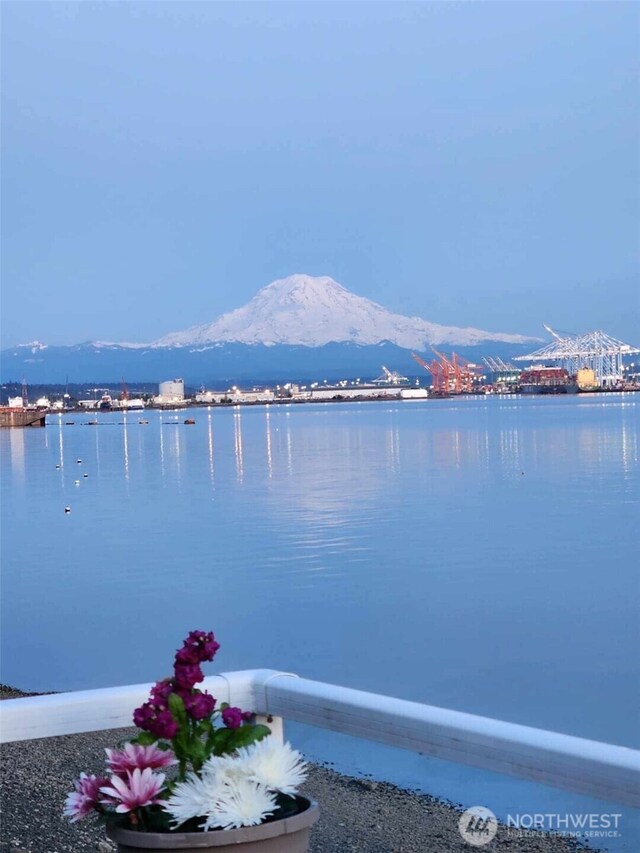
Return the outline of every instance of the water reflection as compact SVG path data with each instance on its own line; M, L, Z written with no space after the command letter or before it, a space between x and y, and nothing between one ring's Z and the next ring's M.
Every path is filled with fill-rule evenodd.
M400 436L398 426L387 429L386 435L387 457L389 468L394 472L398 470L400 466Z
M181 430L177 423L173 425L173 435L172 448L173 456L175 461L176 469L177 486L180 488L182 484L182 455Z
M25 457L24 434L24 428L9 428L10 449L12 473L17 481L24 481L25 469Z
M504 471L514 477L521 475L523 466L520 439L520 435L517 429L506 429L499 432L499 452L502 465ZM487 450L490 446L490 436L488 430L484 432L483 439L481 446L481 452L483 456L487 453ZM484 467L488 467L489 461L487 456L481 462Z
M427 458L429 462L439 468L458 469L468 466L475 467L483 467L483 460L486 465L486 457L482 456L491 450L487 447L487 435L479 431L452 429L438 429L429 433L427 441L420 446L420 450ZM501 448L497 454L502 455Z
M94 426L96 427L92 427L95 435L95 445L96 465L96 469L99 475L101 473L100 446L100 437L99 435L101 430L99 426Z
M159 441L160 459L161 475L164 484L165 478L165 465L164 442L164 433L162 416L160 413L159 420Z
M210 479L212 488L215 488L214 469L214 447L213 430L211 409L208 412L207 424L208 444L209 465Z
M367 505L379 495L384 482L382 472L387 464L385 454L379 452L378 435L370 434L365 441L359 431L340 426L327 427L317 426L300 430L300 423L288 413L278 412L267 421L266 455L269 475L274 481L275 487L270 493L275 509L288 519L287 523L303 523L313 528L332 526L342 526L348 522L353 513L361 510L363 503ZM285 463L284 468L278 464L280 458ZM397 438L394 453L397 457ZM275 427L275 438L271 433Z
M298 526L296 536L305 536L304 529L310 530L313 547L318 547L318 531L359 524L365 508L379 501L396 500L393 481L401 479L414 484L405 494L424 488L420 481L436 483L438 489L453 493L461 488L479 495L499 480L509 483L531 483L569 465L576 469L571 481L582 487L582 476L604 478L612 465L621 464L625 473L635 468L638 461L638 442L636 425L624 421L611 431L603 430L601 424L588 418L573 422L551 408L542 410L554 415L552 423L541 422L534 427L521 421L522 415L507 405L505 410L490 406L482 419L461 410L462 427L452 423L451 412L447 412L447 426L425 418L418 431L401 430L402 414L396 411L393 423L362 429L356 420L343 427L338 418L328 418L324 427L320 418L314 420L291 416L291 411L272 411L265 414L265 448L268 477L278 485L270 494L277 515ZM278 474L278 460L284 457L288 482ZM402 440L407 448L404 457L399 450Z
M58 440L59 456L59 460L60 470L64 469L64 445L63 428L61 416L58 421Z
M171 416L149 411L150 427L100 427L59 429L46 448L36 432L2 433L3 581L6 604L2 621L5 679L41 690L65 690L149 680L149 652L162 662L179 640L156 624L170 601L175 625L218 625L236 656L221 663L230 669L266 665L315 678L606 740L630 743L638 731L629 713L637 680L637 593L638 420L640 397L635 407L585 406L579 401L430 403L410 406L340 405L215 410L189 428L171 422ZM60 509L61 470L69 455L71 488L78 458L85 458L91 477L67 518ZM120 629L111 633L111 653L95 668L115 611ZM437 794L439 782L429 764L428 781ZM94 443L102 470L91 472ZM113 602L117 611L92 606L99 600ZM143 641L148 647L144 655L129 653ZM29 486L16 488L12 471Z
M235 449L236 469L237 481L241 486L243 482L244 472L244 458L243 453L242 430L241 412L239 407L234 408L234 437Z
M266 414L266 449L268 473L269 479L273 479L273 469L272 446L270 415L269 409L267 407Z
M123 428L123 451L124 467L125 479L128 484L129 478L129 460L128 437L128 430L127 417L125 413L124 417Z
M621 435L621 446L622 460L625 474L629 475L633 469L637 468L638 460L638 434L636 429L631 427L627 422L626 418L623 417Z
M287 458L287 469L290 476L293 474L293 453L291 433L291 425L290 421L291 413L288 409L286 415L286 436Z

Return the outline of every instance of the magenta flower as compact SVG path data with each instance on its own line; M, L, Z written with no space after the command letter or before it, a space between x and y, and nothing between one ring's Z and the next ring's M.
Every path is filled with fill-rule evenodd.
M243 714L240 708L234 707L227 707L222 712L222 719L225 726L232 729L240 727L243 721Z
M111 785L101 786L100 791L108 797L100 801L104 804L112 805L117 802L115 811L119 813L126 813L141 807L157 804L162 801L158 796L162 789L165 778L165 774L155 774L150 767L143 770L137 768L127 772L126 779L113 775L110 780Z
M134 710L133 719L134 724L139 728L150 732L158 738L162 738L170 740L177 734L179 727L177 723L168 709L162 709L162 706L155 706L150 700L138 708Z
M183 663L198 663L208 661L212 661L216 653L220 646L215 639L213 632L191 631L184 642L183 647L177 654L176 658L176 662Z
M170 740L175 737L179 730L178 724L173 717L170 711L166 710L159 713L155 719L150 730L152 734L159 738Z
M213 712L216 702L215 698L206 693L198 692L184 696L184 701L186 712L195 720L207 719Z
M199 665L182 664L178 663L174 666L175 678L174 680L177 687L184 690L191 690L196 683L203 681L204 676Z
M176 652L175 659L176 664L194 665L198 665L201 661L199 650L195 647L189 646L185 646Z
M168 697L173 691L172 679L167 678L158 682L153 686L150 692L150 701L158 708L163 709L168 707Z
M70 822L76 822L84 818L92 812L96 807L99 801L99 793L101 789L108 781L108 779L92 775L88 775L83 772L80 776L74 783L75 791L69 793L66 799L65 804L64 815L70 819Z
M147 768L158 769L178 763L172 750L163 750L154 745L143 746L138 744L126 743L121 750L105 749L107 756L107 765L112 773L124 777L128 771L132 771L137 768L143 770Z
M136 727L147 730L155 718L156 714L155 709L147 702L140 707L135 709L133 713L133 721Z

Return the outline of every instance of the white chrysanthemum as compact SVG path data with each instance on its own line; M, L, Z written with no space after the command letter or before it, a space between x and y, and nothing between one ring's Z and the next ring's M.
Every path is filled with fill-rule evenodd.
M214 808L207 814L207 818L202 827L206 830L218 828L229 829L258 825L276 809L276 796L265 787L245 777L239 777L228 781L222 789Z
M245 762L229 755L222 756L211 756L202 766L202 775L208 777L214 778L219 785L223 785L230 781L249 775L245 766Z
M189 773L184 781L176 784L171 795L167 800L164 809L171 814L173 820L177 826L192 818L207 815L215 806L224 788L212 774L206 774L201 778L194 773Z
M238 750L238 756L244 767L246 772L250 779L271 789L289 795L295 795L299 786L305 781L307 775L306 764L298 751L292 749L289 743L281 744L273 737L268 737L256 743Z

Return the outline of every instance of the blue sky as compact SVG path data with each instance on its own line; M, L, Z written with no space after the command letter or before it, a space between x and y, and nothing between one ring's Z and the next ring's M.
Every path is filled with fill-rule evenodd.
M543 321L569 332L599 327L630 342L640 344L638 111L637 106L638 6L631 3L423 3L7 2L3 3L2 258L3 346L36 339L55 345L93 339L143 341L211 319L246 302L262 285L293 272L331 275L348 288L391 309L441 323L538 334Z

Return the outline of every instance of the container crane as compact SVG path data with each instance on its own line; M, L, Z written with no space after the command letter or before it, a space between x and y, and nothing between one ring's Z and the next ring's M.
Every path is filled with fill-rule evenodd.
M480 368L455 353L449 357L433 348L435 359L428 363L412 352L412 357L432 375L434 391L441 394L451 394L472 393L474 389L474 383L479 375Z
M435 394L445 395L449 395L449 374L442 363L434 359L428 363L415 353L411 353L414 360L423 367L426 371L430 373L432 377L432 389Z

